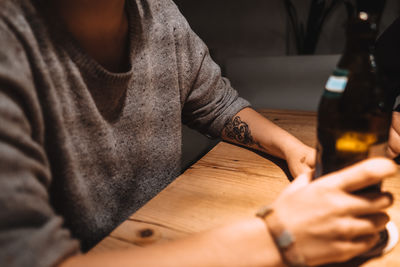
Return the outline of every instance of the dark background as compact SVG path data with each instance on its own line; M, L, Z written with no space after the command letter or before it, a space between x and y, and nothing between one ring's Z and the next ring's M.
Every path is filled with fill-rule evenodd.
M239 94L250 101L254 108L272 108L306 110L315 111L326 80L334 68L340 54L343 50L345 43L345 27L348 16L345 4L339 4L329 13L321 27L319 38L312 55L303 56L296 44L295 32L289 18L285 5L285 0L174 0L182 13L186 18L193 29L207 45L214 60L220 65L223 75L229 78L234 88L238 90ZM198 159L216 144L218 140L210 140L196 132L184 127L183 134L183 157L182 166L183 170ZM400 14L400 0L387 0L382 15L380 26L380 32L384 31ZM315 0L291 0L297 15L297 24L306 28L312 2L319 2ZM339 0L325 0L327 6L335 1L344 2ZM355 0L346 1L355 4Z
M208 46L214 59L223 67L227 59L232 57L253 56L280 56L297 54L295 46L293 33L284 4L284 0L175 0L182 13L187 19L192 28L205 42ZM320 39L317 45L316 54L339 54L343 49L345 34L345 25L347 17L346 9L344 4L340 4L330 13L322 27ZM380 30L384 30L400 13L400 7L399 0L387 0L383 15ZM298 15L298 19L300 23L306 24L312 0L292 0ZM342 2L338 0L326 1L327 5L332 1Z

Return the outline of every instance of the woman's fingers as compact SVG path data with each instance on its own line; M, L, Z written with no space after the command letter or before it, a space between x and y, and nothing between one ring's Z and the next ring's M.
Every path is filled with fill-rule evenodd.
M390 218L386 213L381 212L360 217L345 217L338 220L335 227L333 231L336 236L340 237L344 240L352 240L360 236L371 235L377 234L379 232L385 229L386 224L389 222Z
M393 112L392 119L392 124L389 135L388 149L388 153L389 157L393 158L397 156L400 152L400 113L398 112Z
M328 262L343 262L347 261L372 249L379 240L379 234L373 234L371 235L360 236L354 239L350 240L338 240L325 243L325 253L323 252L319 253L319 257L306 257L306 261L308 265L312 266L316 266ZM314 248L315 251L318 248Z
M332 186L340 188L348 192L353 192L367 187L373 185L378 184L386 177L393 175L397 172L397 168L396 164L392 161L384 158L374 158L363 161L352 166L328 175L321 179L321 181L316 181L319 182L324 183L328 186Z
M400 136L398 131L397 131L393 128L391 128L390 131L389 135L388 148L387 152L389 157L393 158L397 156L399 154L400 150Z
M380 193L376 193L374 197L372 197L372 194L366 197L362 195L359 196L355 195L350 195L348 202L347 207L342 210L341 214L351 214L356 216L360 216L365 215L376 213L388 208L393 204L393 197L391 193L387 192Z
M362 234L368 234L375 233L372 231L377 231L379 232L384 230L386 226L386 225L390 220L390 219L389 215L383 212L379 212L381 213L372 214L363 216L359 218L360 222L362 222L363 226L363 230L361 230L365 232ZM367 229L372 225L374 229Z
M364 235L366 236L360 236L350 241L346 242L341 242L339 245L343 252L342 256L338 255L339 259L338 261L341 262L346 261L352 258L368 251L374 247L377 243L379 240L379 233L375 233L377 234Z
M315 168L316 156L316 151L315 149L311 149L307 155L305 162L306 164L310 166L310 168L314 169Z
M310 170L309 172L305 172L294 179L294 180L290 185L285 191L285 194L289 194L290 193L298 190L306 186L311 182L312 177L312 173Z

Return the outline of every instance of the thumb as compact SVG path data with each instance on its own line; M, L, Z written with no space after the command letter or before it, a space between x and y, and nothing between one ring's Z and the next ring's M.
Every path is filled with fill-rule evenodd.
M286 192L293 192L298 190L306 186L311 182L312 178L312 172L310 171L308 172L306 172L300 175L296 178L294 180L288 187L286 190Z

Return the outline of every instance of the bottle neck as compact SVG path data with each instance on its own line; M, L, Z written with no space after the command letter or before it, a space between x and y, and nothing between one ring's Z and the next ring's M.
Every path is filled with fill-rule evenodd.
M386 3L386 0L356 0L356 12L355 16L350 19L348 23L347 31L347 35L346 50L348 49L362 51L367 51L373 54L374 45L378 35L378 28L382 13Z
M353 53L357 51L362 52L367 52L369 53L373 52L374 46L378 33L377 16L360 10L355 18L349 19L346 35L347 33L346 44L346 51Z
M374 56L374 46L377 35L377 25L373 16L369 16L367 12L359 12L356 17L355 17L348 21L346 45L344 52L338 64L338 68L350 71L351 74L371 72L377 73L376 64Z
M349 20L347 30L346 46L342 57L338 65L339 68L350 70L353 72L375 71L376 64L374 58L374 47L378 32L377 21L376 16L370 15L371 14L360 10L356 16Z

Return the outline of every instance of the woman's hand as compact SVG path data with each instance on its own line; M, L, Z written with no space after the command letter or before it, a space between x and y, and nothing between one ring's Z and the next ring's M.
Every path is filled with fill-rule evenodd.
M365 161L345 169L323 177L310 183L311 173L304 174L297 178L276 200L273 204L274 211L285 229L294 236L298 252L305 258L307 265L317 265L329 262L340 262L348 260L367 251L372 248L379 238L379 232L383 230L390 217L383 211L393 203L390 193L372 193L367 196L362 196L350 193L355 191L381 182L383 178L394 174L398 167L390 160L380 158Z
M255 111L250 108L245 108L238 113L231 119L226 122L221 134L221 136L224 140L252 148L286 160L288 164L291 173L295 178L302 173L311 171L314 167L315 157L315 150L312 148L304 144L298 139L286 131L276 125Z
M394 158L399 155L400 151L400 112L393 112L392 119L392 125L390 131L389 141L388 146L388 153L389 157Z
M287 165L288 163L289 170L293 177L297 177L302 174L312 172L315 166L316 150L298 141L298 144L292 148L286 157Z

